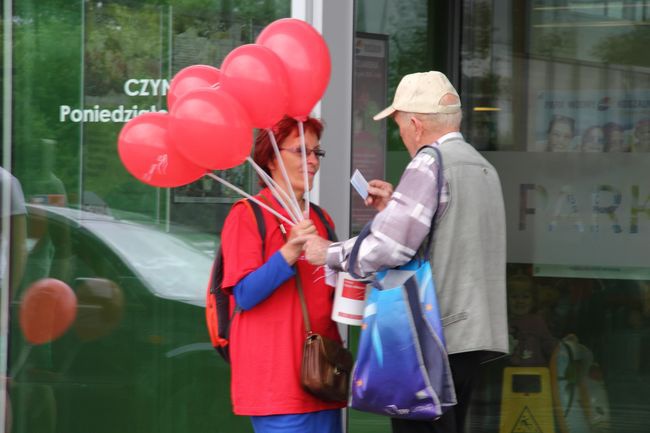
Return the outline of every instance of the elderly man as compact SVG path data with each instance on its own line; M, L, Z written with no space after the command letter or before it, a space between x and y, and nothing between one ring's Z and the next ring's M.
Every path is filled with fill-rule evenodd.
M435 421L427 422L392 418L393 432L462 432L474 382L480 363L508 352L505 276L505 219L501 185L494 167L466 142L459 131L462 117L460 98L446 76L439 72L431 71L406 75L399 84L392 105L375 116L375 121L391 116L397 124L403 143L412 158L394 192L390 184L377 180L370 181L368 204L380 210L371 224L371 233L361 244L356 272L361 275L369 275L379 270L402 265L414 256L429 233L432 217L436 213L431 261L436 281L438 299L457 396L458 404ZM314 264L326 264L334 270L346 271L350 252L356 238L334 243L312 236L305 246L305 257ZM420 152L426 146L437 146L442 155L442 188L439 202L436 183L440 162L428 152Z

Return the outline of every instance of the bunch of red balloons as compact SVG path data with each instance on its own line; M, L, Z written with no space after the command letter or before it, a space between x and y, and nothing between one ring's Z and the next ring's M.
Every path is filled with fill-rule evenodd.
M156 187L177 187L193 182L209 171L229 169L243 163L250 154L253 140L253 128L269 128L287 114L299 121L307 117L324 92L329 81L331 66L329 51L323 37L311 26L302 20L286 18L275 21L263 29L255 43L241 46L231 51L223 61L220 69L206 65L193 65L182 70L172 78L167 96L168 113L158 112L144 113L127 122L120 132L118 140L118 152L126 169L140 181Z

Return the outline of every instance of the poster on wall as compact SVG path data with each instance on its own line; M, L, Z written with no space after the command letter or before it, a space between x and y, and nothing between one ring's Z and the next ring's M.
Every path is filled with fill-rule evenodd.
M650 153L567 153L491 152L486 155L498 171L503 188L506 208L508 263L534 263L533 272L539 276L627 279L650 279L650 183L647 169L650 165Z
M386 122L376 122L371 118L386 106L388 55L388 39L387 35L364 33L357 33L355 39L354 66L353 111L352 128L353 132L352 141L352 172L359 170L366 180L381 179L385 178L386 132ZM365 206L362 198L353 190L351 196L351 233L358 233L361 229L374 215L374 209Z
M535 140L528 145L530 151L541 151L630 152L650 152L650 92L646 88L632 91L614 91L540 92L536 101Z

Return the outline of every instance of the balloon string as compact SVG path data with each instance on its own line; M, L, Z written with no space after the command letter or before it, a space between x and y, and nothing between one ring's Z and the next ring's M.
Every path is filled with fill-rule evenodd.
M296 208L300 209L300 206L294 192L285 167L273 132L271 129L267 129L274 151L286 184L286 186L290 193L292 198L292 201ZM299 220L303 220L304 218L301 211L299 214Z
M302 159L303 171L304 193L306 214L309 215L310 199L310 190L308 180L307 161L305 144L304 129L303 123L301 120L297 120L300 134L300 142Z
M286 198L288 197L286 194L272 178L249 156L247 160L256 171L260 177L265 183L273 195L283 208L286 210L290 217L294 222L298 221L294 209L287 204L284 199L279 195L280 191Z
M227 181L214 174L214 173L209 172L205 174L208 176L239 193L241 195L245 197L259 205L279 218L286 222L292 226L296 224L280 214L276 211L244 191Z

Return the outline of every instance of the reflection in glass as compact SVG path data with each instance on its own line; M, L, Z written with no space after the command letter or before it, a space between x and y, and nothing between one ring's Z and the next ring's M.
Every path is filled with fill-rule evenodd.
M605 139L603 129L599 126L595 125L587 128L584 132L582 136L581 143L581 150L584 152L603 152L605 147Z
M471 142L488 142L481 150L522 151L517 157L507 151L499 155L487 153L489 159L507 162L499 165L508 209L522 221L539 225L536 231L525 225L509 224L509 279L533 280L535 308L557 345L545 367L556 370L564 388L583 395L583 408L591 404L589 416L582 414L581 420L554 413L555 430L564 433L613 431L635 433L647 430L647 418L650 411L650 379L649 366L650 316L646 308L650 262L645 258L632 265L628 259L615 266L612 261L637 245L650 243L647 221L633 215L646 215L647 206L637 204L648 194L636 187L647 180L646 155L650 148L650 63L647 55L649 3L642 1L565 1L543 0L528 2L464 0L461 64L461 94L466 112L464 132ZM494 408L503 406L501 385L504 367L526 359L534 363L533 351L513 343L511 356L500 364L486 365L483 380L471 410L482 431L500 431ZM510 308L510 324L533 331L541 326L521 323ZM552 223L562 200L560 216L567 219L561 230ZM576 240L575 256L564 254L568 237ZM559 393L554 401L569 405L568 394ZM546 194L559 194L560 200L547 199ZM582 357L583 361L574 364L569 358ZM581 409L573 401L571 411ZM639 152L632 162L630 152ZM585 219L568 219L583 214Z
M218 239L215 235L234 199L173 201L173 191L148 187L127 174L116 152L117 135L125 121L143 111L166 111L166 95L171 77L186 65L203 64L217 66L234 47L251 42L267 23L290 14L291 2L258 0L234 1L106 1L96 2L27 0L14 3L12 25L12 90L4 98L12 98L12 144L12 172L22 185L26 204L23 215L24 272L12 272L16 280L11 292L9 328L8 391L11 402L11 431L20 433L47 432L91 433L138 432L208 432L218 426L226 431L250 431L249 423L232 416L229 398L229 367L220 361L209 344L202 307L212 256ZM70 287L78 299L75 322L54 340L34 342L26 338L18 319L24 293L41 278L55 278ZM233 170L233 179L246 189L251 188L250 172ZM208 180L195 187L208 199L221 195ZM16 266L21 256L16 248L10 252ZM193 192L178 196L196 198Z

